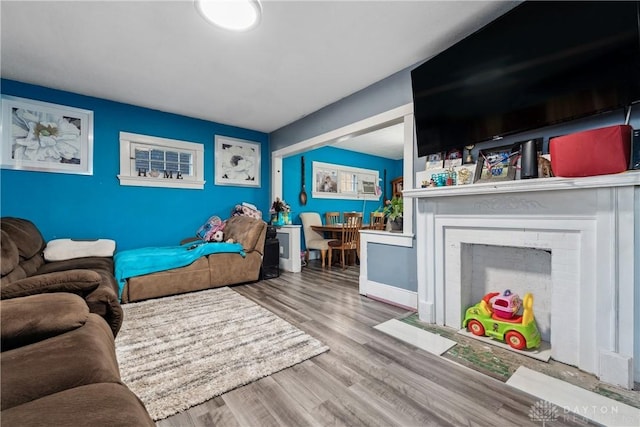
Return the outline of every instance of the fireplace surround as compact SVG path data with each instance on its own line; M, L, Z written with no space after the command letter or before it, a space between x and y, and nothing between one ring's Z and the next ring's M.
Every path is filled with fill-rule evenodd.
M534 303L542 313L547 310L549 335L553 358L596 375L605 382L628 388L640 379L640 280L638 267L640 255L640 171L584 178L552 178L469 185L463 186L405 190L404 196L417 198L416 235L418 266L418 311L421 320L460 329L466 307L473 304L470 287L474 279L470 269L468 252L473 245L494 247L543 250L550 253L550 282L544 296ZM535 294L538 285L523 273L516 285ZM500 280L495 291L504 290L505 282Z

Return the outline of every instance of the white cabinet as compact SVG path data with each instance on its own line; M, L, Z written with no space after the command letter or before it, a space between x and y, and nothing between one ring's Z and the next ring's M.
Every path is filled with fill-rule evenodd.
M300 244L301 240L301 225L285 225L283 226L277 227L277 237L279 241L279 260L280 269L285 271L297 273L301 271L301 248Z

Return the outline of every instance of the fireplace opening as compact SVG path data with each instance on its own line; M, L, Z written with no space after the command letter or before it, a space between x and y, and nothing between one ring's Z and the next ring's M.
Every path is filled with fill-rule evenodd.
M508 289L523 298L526 293L531 293L534 298L534 311L535 319L543 341L551 343L552 299L552 283L551 264L552 254L550 250L534 248L501 246L482 244L472 244L462 243L461 248L461 311L463 318L466 308L477 303L489 292L503 292ZM572 304L570 300L565 304ZM560 304L553 304L559 308Z

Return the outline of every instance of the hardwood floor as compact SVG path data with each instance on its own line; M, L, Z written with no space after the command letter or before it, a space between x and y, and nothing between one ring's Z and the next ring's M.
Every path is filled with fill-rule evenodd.
M158 427L179 426L413 426L542 426L542 421L532 421L528 414L537 399L496 380L404 343L372 328L379 323L408 314L405 310L369 299L358 294L358 268L323 270L318 262L312 261L300 274L284 273L278 278L232 288L327 344L331 351L230 392L157 423ZM560 410L556 421L545 421L546 426L575 425L589 425L584 420L565 416Z

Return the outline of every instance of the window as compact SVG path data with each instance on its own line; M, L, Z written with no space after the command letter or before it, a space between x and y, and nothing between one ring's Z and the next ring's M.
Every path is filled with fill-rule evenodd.
M203 189L205 184L203 167L204 161L204 145L200 144L122 132L120 132L120 172L118 176L121 185L198 189Z
M378 187L379 177L379 171L318 162L313 162L313 189L312 194L314 198L356 199L379 200L379 195L375 195Z

